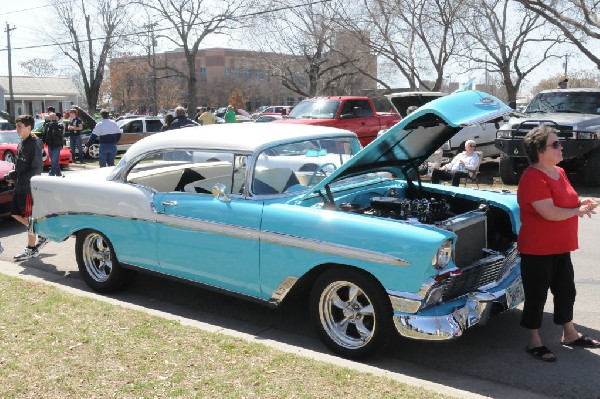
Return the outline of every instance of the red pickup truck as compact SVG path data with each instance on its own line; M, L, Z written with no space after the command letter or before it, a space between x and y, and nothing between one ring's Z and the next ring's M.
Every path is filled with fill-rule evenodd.
M272 123L291 123L334 127L351 131L356 133L362 145L365 146L375 139L379 131L389 128L400 121L401 117L395 113L381 113L376 111L372 101L368 97L350 96L341 96L337 97L321 97L305 99L295 106L286 119L276 121Z

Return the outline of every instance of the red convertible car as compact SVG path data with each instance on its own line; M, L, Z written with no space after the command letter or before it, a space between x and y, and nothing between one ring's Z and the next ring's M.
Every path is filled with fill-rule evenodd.
M16 131L0 131L0 159L14 164L16 160L17 148L21 140ZM60 153L59 164L62 167L72 163L72 156L69 147L63 146ZM44 167L50 167L51 164L47 145L44 144L44 150L43 155L44 163Z

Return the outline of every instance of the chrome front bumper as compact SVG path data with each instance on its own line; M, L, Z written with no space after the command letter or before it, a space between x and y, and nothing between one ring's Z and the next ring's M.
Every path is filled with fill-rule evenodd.
M449 314L434 316L410 315L394 315L394 323L399 334L408 338L424 340L448 340L460 337L464 330L488 319L492 304L499 299L490 294L482 293L478 293L469 296L465 305Z
M468 295L464 304L448 314L438 315L400 314L394 313L394 324L399 334L408 338L423 340L434 340L438 341L455 339L461 336L465 330L478 324L484 324L492 316L491 312L494 305L497 307L494 314L516 307L520 302L514 303L509 308L507 300L506 289L502 289L492 293L486 292L476 292ZM520 284L520 279L516 279L514 283Z

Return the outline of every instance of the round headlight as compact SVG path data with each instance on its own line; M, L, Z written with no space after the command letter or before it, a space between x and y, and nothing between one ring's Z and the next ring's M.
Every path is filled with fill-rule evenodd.
M452 257L452 240L448 239L441 245L436 254L432 260L432 266L438 270L444 269L449 263Z

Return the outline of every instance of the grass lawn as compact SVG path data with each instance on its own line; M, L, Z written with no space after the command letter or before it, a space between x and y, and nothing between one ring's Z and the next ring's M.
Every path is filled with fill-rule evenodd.
M141 312L70 294L48 285L23 280L0 274L0 398L195 398L439 398L444 396L427 390L406 385L393 380L319 362L257 344L219 334L209 333Z

